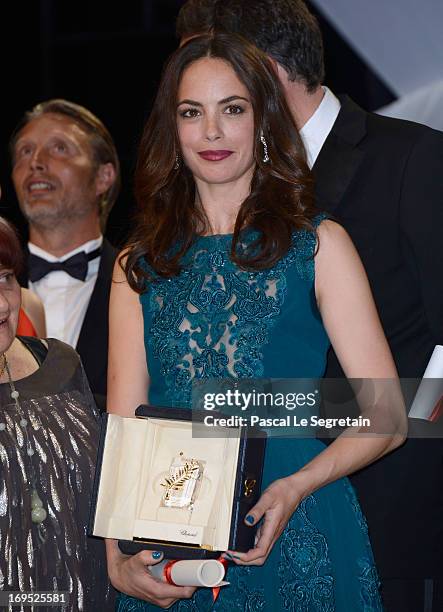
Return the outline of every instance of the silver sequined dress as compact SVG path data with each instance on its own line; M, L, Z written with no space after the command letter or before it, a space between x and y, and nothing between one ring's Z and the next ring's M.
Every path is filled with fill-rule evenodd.
M49 350L39 369L33 374L15 383L20 395L20 413L11 399L9 384L0 384L0 480L0 591L70 591L69 604L65 607L35 607L36 612L63 610L70 612L111 610L112 606L107 577L103 542L86 537L86 532L98 437L98 417L93 399L79 359L74 350L61 342L49 339L48 344ZM41 541L38 527L31 520L31 497L28 483L29 473L33 468L35 474L38 494L48 515L44 523L45 541ZM24 419L30 444L35 452L31 458L27 453ZM11 609L15 612L20 611L20 606Z

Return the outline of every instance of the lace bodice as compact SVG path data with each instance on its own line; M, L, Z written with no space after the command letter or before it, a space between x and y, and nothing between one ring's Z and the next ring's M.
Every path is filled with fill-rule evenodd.
M315 234L305 231L294 233L291 249L273 268L262 271L249 271L239 268L230 260L231 235L210 236L198 238L183 260L183 269L178 277L172 279L156 278L147 284L147 290L141 297L144 311L148 365L153 383L151 403L158 402L157 370L166 387L161 393L168 404L190 405L191 380L205 378L256 378L273 375L267 366L267 352L274 340L280 344L277 326L282 327L281 332L297 335L297 316L291 325L287 315L298 308L308 307L314 335L319 337L322 350L328 345L316 307L313 289L314 269ZM300 372L294 362L294 368L287 373L289 377L318 375L318 364L310 371ZM288 284L297 285L298 302L286 304ZM319 352L319 361L323 362L323 358ZM308 354L313 351L306 345Z

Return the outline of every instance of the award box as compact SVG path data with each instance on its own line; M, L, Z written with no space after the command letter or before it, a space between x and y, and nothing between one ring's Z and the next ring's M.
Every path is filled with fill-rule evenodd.
M218 558L222 552L229 549L245 552L254 546L255 528L245 524L244 519L260 496L266 437L264 433L246 427L211 429L210 437L202 419L208 415L183 409L140 406L136 412L136 417L123 417L113 414L103 415L102 420L89 527L90 535L119 540L119 547L125 554L134 554L144 549L163 551L167 559L193 559Z

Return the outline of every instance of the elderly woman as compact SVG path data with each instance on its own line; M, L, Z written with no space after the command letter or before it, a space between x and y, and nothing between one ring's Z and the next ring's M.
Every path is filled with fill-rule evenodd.
M56 340L41 341L35 338L17 337L16 331L20 307L20 288L16 279L21 263L21 249L16 234L8 222L0 217L0 505L1 527L0 550L0 591L67 591L68 595L57 600L59 606L49 608L73 611L106 610L110 597L100 543L86 539L86 529L98 431L96 409L78 356L70 347Z
M358 254L344 230L314 209L312 180L301 141L274 70L267 58L240 38L220 34L192 39L174 54L167 67L141 143L135 185L141 213L133 239L117 270L111 296L108 410L128 417L148 396L151 405L191 407L191 386L193 379L280 378L314 378L322 376L330 341L348 377L396 378L396 372ZM175 604L173 610L349 612L377 612L381 610L377 576L364 519L347 475L397 447L403 440L396 427L386 437L341 436L327 448L317 439L268 439L264 470L265 492L245 520L250 526L260 523L254 548L247 552L226 551L226 557L236 564L228 569L227 581L214 605L208 588L198 591L156 582L145 569L162 558L160 553L144 551L130 558L121 554L115 541L107 542L110 578L121 592L118 612L148 611ZM405 421L400 409L396 423L401 427Z

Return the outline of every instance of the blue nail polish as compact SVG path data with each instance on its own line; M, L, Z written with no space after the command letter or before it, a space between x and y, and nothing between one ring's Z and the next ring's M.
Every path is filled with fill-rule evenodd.
M245 520L246 520L246 522L252 525L254 522L254 517L252 515L248 515Z
M231 553L225 552L224 555L226 557L231 560L232 560L233 556L234 555L229 554Z
M161 558L162 554L161 552L156 551L152 553L152 558L156 560Z

